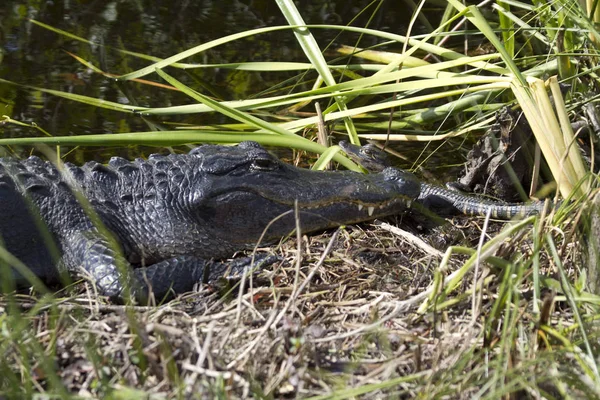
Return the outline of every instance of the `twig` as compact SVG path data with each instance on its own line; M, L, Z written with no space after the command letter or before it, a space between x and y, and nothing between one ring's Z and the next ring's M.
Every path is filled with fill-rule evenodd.
M373 224L396 235L401 237L413 245L419 248L430 255L435 256L441 258L444 254L440 251L428 244L420 238L411 233L389 224L381 221L377 221Z

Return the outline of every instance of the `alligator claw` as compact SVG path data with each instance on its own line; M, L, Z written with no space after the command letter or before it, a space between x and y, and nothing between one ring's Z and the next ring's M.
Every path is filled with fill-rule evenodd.
M236 280L241 278L244 273L251 272L257 272L277 262L282 260L282 258L274 255L259 254L252 257L245 257L235 259L228 263L213 263L206 268L203 280L204 283L209 283L219 279Z

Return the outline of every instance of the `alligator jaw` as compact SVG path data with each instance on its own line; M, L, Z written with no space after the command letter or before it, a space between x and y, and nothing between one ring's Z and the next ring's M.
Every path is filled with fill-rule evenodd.
M246 204L260 204L244 211L245 215L253 214L257 216L251 220L263 222L259 214L276 218L270 211L277 210L282 214L288 211L296 210L300 213L301 217L310 219L315 217L324 222L310 230L318 230L334 226L365 221L380 217L399 213L410 207L417 196L417 192L406 194L392 190L384 191L379 189L368 192L367 196L362 197L366 192L357 191L356 196L341 196L336 193L326 196L320 193L321 197L313 199L297 199L292 197L284 198L273 196L272 192L243 189L233 190L221 193L213 198L214 203L224 207L231 207L242 210ZM309 196L310 190L306 190Z
M383 173L365 175L353 172L319 172L304 170L285 165L276 172L244 176L236 179L214 181L211 190L203 195L203 206L197 208L204 210L201 216L204 226L218 226L215 235L225 231L232 243L252 243L262 237L267 241L272 241L288 235L296 228L295 210L297 211L302 231L306 233L369 220L376 218L400 213L406 210L420 194L420 184L413 175L393 168L388 168ZM214 187L220 182L227 184Z

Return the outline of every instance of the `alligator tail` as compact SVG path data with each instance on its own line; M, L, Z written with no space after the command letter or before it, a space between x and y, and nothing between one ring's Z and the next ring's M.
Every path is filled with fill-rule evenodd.
M421 187L421 193L418 200L426 206L430 206L434 202L436 207L448 207L463 214L471 216L485 216L489 213L492 218L503 219L511 219L518 216L523 217L540 214L543 211L545 203L543 201L539 201L528 203L505 203L488 200L473 196L465 195L459 192L428 184L422 182Z

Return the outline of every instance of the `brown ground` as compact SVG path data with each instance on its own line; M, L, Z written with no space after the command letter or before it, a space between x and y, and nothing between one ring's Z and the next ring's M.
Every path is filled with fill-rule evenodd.
M36 304L20 297L20 309L27 314L26 327L13 343L38 340L68 392L86 396L103 397L114 388L130 388L133 398L140 394L162 397L207 398L223 395L231 397L304 397L341 391L344 397L365 393L366 398L379 398L392 395L404 398L416 397L469 398L501 369L503 385L524 370L542 384L553 373L541 356L536 363L527 363L516 341L507 350L498 344L504 325L495 313L510 312L492 309L504 271L482 264L478 269L479 295L473 305L473 296L464 293L473 287L473 273L468 273L450 299L453 303L419 311L447 246L459 244L476 249L484 219L460 219L441 228L419 232L418 216L399 221L352 226L301 239L300 248L293 237L273 251L286 261L244 282L245 290L228 293L226 284L200 288L164 305L153 307L126 307L109 304L85 292L50 307L35 310ZM36 354L24 354L17 344L1 347L11 369L22 375L21 366L31 363L34 391L45 391L52 387L52 379ZM535 326L530 313L530 287L522 285L522 304L511 323L528 329L523 333L535 341ZM518 238L500 248L496 254L509 260L516 246L526 253L532 244ZM468 256L454 254L442 275L446 276L464 264ZM423 242L411 242L393 230L398 226L418 232ZM493 222L486 232L492 237L504 224ZM427 244L439 245L439 251Z

